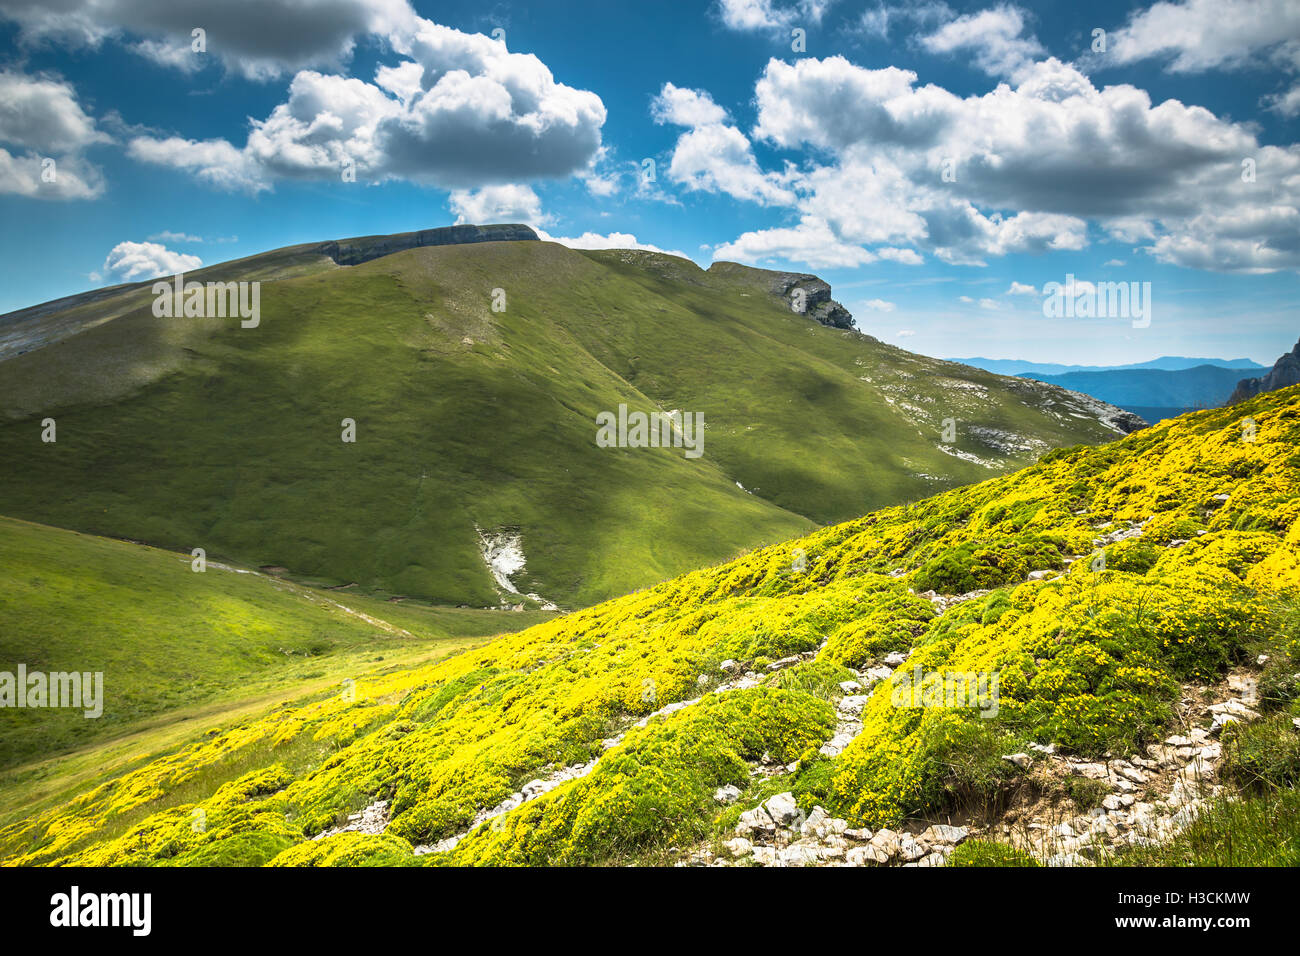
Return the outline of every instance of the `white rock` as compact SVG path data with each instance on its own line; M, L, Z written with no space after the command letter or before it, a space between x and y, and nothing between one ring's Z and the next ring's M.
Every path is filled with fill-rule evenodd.
M799 819L800 812L792 792L783 792L770 797L763 805L771 819L781 826L789 826Z
M781 864L798 867L807 866L815 866L819 861L820 857L816 849L810 846L798 845L792 845L778 850L777 857Z
M733 803L739 797L741 792L738 787L729 784L717 789L714 794L715 801L725 804Z
M1001 759L1005 760L1022 769L1028 769L1032 763L1032 759L1028 754L1022 753L1015 753L1017 754L1002 755Z
M744 836L761 832L773 832L776 828L776 824L764 808L760 806L741 813L736 829L737 834Z
M737 837L724 842L724 846L735 856L744 856L752 854L754 849L753 844L747 839L741 837Z
M846 695L853 694L862 689L862 685L857 680L850 680L842 682L838 685L840 690Z
M947 846L953 846L959 844L967 838L969 831L967 827L959 827L942 824L929 826L920 836L921 841L932 844Z
M865 695L855 695L842 698L837 705L837 709L841 712L855 717L861 713L863 708L870 698Z

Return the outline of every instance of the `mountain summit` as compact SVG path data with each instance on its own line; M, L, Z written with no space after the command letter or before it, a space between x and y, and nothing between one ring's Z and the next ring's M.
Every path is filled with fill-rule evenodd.
M858 514L1005 473L1058 446L1107 441L1143 424L1120 409L1064 389L914 355L844 326L852 319L818 277L718 263L706 270L685 259L641 250L582 251L540 240L525 226L460 227L299 245L193 271L186 283L260 283L258 324L217 316L159 316L151 282L125 286L0 317L9 348L0 358L0 514L276 569L305 583L450 604L582 606ZM698 458L669 441L600 447L597 421L626 407L629 421L702 421ZM41 441L45 420L56 422L57 442Z

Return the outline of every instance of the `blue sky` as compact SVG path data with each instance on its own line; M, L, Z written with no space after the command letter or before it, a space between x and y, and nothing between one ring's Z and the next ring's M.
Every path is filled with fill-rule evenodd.
M409 3L405 0L97 0L0 0L0 198L1 312L126 279L141 279L301 242L469 222L526 221L556 240L587 247L639 244L687 255L706 267L715 257L823 275L866 333L924 354L1116 365L1171 354L1273 360L1300 336L1300 145L1300 5L1290 0L1180 0L1176 3L885 3L848 0L703 0L693 3ZM1042 286L1072 274L1084 281L1151 282L1152 322L1044 317Z

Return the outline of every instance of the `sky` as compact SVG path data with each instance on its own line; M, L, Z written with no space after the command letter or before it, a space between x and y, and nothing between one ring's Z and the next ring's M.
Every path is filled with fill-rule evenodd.
M1300 0L1044 3L739 0L496 3L382 0L0 0L0 313L100 286L170 274L291 244L472 222L528 222L544 237L580 248L651 247L708 265L719 259L821 275L867 334L925 355L1106 365L1177 355L1272 362L1300 337ZM1045 315L1045 285L1136 282L1150 308L1147 317Z

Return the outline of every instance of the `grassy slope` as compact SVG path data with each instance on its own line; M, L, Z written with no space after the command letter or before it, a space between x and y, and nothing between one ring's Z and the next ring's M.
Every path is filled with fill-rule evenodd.
M359 683L356 701L323 700L239 722L0 832L0 856L21 863L144 864L310 862L588 863L653 858L717 832L773 785L875 827L944 806L959 786L952 769L985 761L1007 776L1017 772L996 755L1050 740L1066 753L1128 752L1165 731L1182 680L1209 680L1267 648L1280 675L1295 670L1300 644L1276 610L1294 604L1300 583L1300 387L1225 409L1193 414L1101 448L1060 451L1022 472L871 515L548 622L429 667L390 671ZM968 711L892 707L888 683L878 687L863 710L864 730L839 757L824 760L815 749L833 730L830 699L847 671L909 647L924 670L999 671L1002 703L996 719L983 720ZM410 846L458 833L474 815L553 766L576 765L604 753L597 768L473 832L448 855L414 858ZM640 729L630 726L640 716L713 685L726 657L761 668L767 659L820 647L818 659L769 677L762 686L711 697ZM1147 520L1142 538L1108 546L1104 571L1085 558L1054 580L1025 582L1026 572L1091 552L1098 527ZM378 797L392 800L393 822L382 837L347 834L313 843L305 840ZM976 585L992 590L939 616L910 589L958 593ZM779 761L801 759L798 771L770 784L752 782L748 765L766 751ZM746 791L738 805L720 812L711 793L728 782ZM196 808L205 810L210 827L197 834L189 824ZM1255 441L1243 441L1240 418L1257 422ZM601 741L625 730L621 743L607 751Z
M286 566L299 580L416 596L441 603L496 604L498 594L480 558L475 528L519 527L529 564L518 585L566 605L583 605L832 521L1025 463L1048 446L1105 439L1112 432L1061 401L1061 391L919 357L795 316L765 290L771 274L735 267L704 270L670 257L615 252L583 254L546 242L418 248L345 269L283 253L230 265L226 273L288 277L263 284L261 327L244 331L232 320L154 319L143 297L118 318L0 364L0 513L185 550L195 547L245 564ZM594 416L623 402L643 410L679 408L705 413L705 457L688 462L679 451L595 448ZM975 423L1027 436L1026 447L1003 455L981 441ZM985 467L936 449L943 417L959 421L958 448L988 461ZM58 419L58 444L41 444L39 422L48 414ZM339 441L340 419L358 422L356 445ZM493 288L508 292L506 312L489 311Z
M320 592L267 577L211 566L203 573L192 572L188 556L0 517L0 669L13 673L21 661L31 671L103 672L105 701L102 716L93 720L66 709L0 709L0 772L69 750L245 705L248 701L299 697L307 687L338 687L343 677L374 669L380 661L411 663L479 644L485 636L531 624L550 615L433 608L390 604L359 596Z

